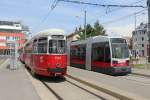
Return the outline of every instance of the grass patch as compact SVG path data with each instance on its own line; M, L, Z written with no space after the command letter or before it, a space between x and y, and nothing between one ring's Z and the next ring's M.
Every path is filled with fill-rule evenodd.
M147 64L133 64L133 67L141 69L147 69Z

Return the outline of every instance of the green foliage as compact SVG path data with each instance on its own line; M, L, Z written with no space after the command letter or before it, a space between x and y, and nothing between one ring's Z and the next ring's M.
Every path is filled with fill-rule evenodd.
M103 26L99 24L99 23L98 19L94 24L94 27L93 27L89 24L86 25L86 38L87 38L99 35L106 35L105 32L106 32ZM75 33L76 33L80 36L76 39L82 40L85 39L85 29L82 29L80 25L79 29L76 28Z
M98 20L97 20L94 25L94 36L101 35L105 35L105 31L106 32L103 27L104 26L100 25Z

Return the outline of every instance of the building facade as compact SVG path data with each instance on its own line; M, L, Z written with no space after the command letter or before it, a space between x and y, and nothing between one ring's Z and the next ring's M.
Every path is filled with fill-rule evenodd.
M148 55L148 49L147 51L148 47L148 33L147 35L148 29L147 31L148 27L148 24L144 24L142 23L136 28L137 29L133 31L132 34L132 44L133 48L132 46L132 52L133 56L136 56L134 57L138 56L142 56L147 57Z
M71 33L73 34L69 34L67 37L67 41L74 41L79 40L77 38L79 37L78 33Z
M24 44L26 40L26 36L24 32L25 30L24 31L23 26L20 22L4 21L0 21L0 55L8 55L10 54L10 50L11 48L9 46L10 42L14 42L18 45L17 46L19 50Z

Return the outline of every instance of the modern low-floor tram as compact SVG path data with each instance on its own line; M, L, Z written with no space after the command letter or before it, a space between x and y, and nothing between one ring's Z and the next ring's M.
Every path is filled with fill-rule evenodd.
M108 36L94 36L96 37L92 37L85 40L77 41L68 43L68 56L69 54L68 59L70 66L74 66L75 67L84 69L91 70L104 73L111 74L125 73L129 73L131 72L131 68L129 65L129 52L126 40L119 36L112 37Z

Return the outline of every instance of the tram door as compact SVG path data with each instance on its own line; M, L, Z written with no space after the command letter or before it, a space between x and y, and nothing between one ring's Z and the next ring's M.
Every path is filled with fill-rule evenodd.
M110 51L109 42L103 42L99 43L94 43L92 46L92 61L91 59L92 63L91 61L92 69L95 70L100 70L100 68L106 68L110 67L111 63Z

